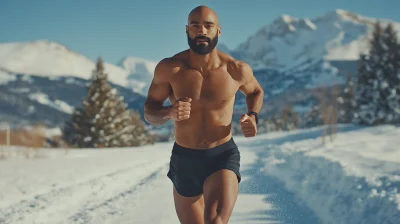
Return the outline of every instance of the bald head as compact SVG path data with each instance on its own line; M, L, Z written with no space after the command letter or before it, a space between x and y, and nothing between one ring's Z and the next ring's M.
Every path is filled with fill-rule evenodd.
M188 24L186 27L186 31L189 45L192 51L201 55L208 54L214 50L218 42L218 38L221 33L217 15L213 10L208 7L204 6L198 6L192 10L189 14L188 19Z
M219 26L218 17L215 11L210 8L206 6L199 6L195 8L189 13L188 20L188 25L189 25L194 22L196 23L200 23L205 22L212 23Z

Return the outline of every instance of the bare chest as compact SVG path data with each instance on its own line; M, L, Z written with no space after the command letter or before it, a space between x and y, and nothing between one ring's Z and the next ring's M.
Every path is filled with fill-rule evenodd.
M188 71L186 72L178 73L171 83L173 90L174 94L177 99L183 97L191 97L193 101L198 101L202 102L202 105L214 105L223 103L232 100L237 92L239 87L237 82L233 79L229 73L225 71L218 72L214 72L207 74L202 74L199 72Z

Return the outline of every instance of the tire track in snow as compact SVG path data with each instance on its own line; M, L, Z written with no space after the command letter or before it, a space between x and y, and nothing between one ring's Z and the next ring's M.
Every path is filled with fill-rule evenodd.
M139 198L141 192L144 188L148 188L158 178L164 177L166 172L168 168L168 165L164 165L143 179L138 183L132 186L127 190L116 195L104 201L97 205L91 207L85 208L77 213L69 217L67 223L81 224L94 223L105 223L105 220L112 219L116 218L125 214L125 211L129 210L130 213L132 211L128 209L136 206L134 205L140 203L137 199Z
M138 168L147 170L156 164L144 162L127 168L117 170L113 172L82 182L65 187L54 189L46 193L40 194L28 200L23 200L18 203L0 210L0 224L33 222L58 223L66 216L74 214L77 208L92 206L92 205L97 203L107 196L102 194L121 192L126 190L126 185L130 186L133 184L137 184L138 180L142 179L146 174L138 175L137 167ZM157 168L152 168L153 170Z

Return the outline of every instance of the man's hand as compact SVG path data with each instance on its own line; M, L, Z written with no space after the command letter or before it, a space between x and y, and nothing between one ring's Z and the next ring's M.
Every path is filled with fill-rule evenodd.
M256 135L257 131L257 127L256 123L255 118L252 117L246 114L243 114L241 117L240 122L241 128L243 133L245 137L253 137Z
M169 113L170 118L175 121L179 121L189 119L190 116L191 104L192 99L188 97L184 97L177 100L171 107Z

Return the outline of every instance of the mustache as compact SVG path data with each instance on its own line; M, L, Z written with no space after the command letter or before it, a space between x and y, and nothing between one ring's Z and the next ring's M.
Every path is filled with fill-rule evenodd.
M211 42L211 38L203 36L198 36L194 38L195 41L200 40L204 40L208 42Z

